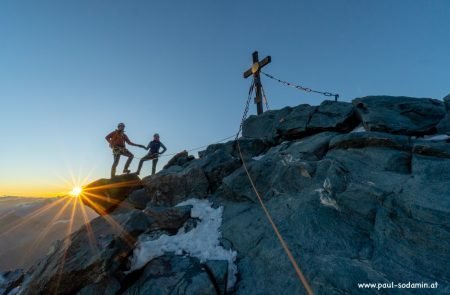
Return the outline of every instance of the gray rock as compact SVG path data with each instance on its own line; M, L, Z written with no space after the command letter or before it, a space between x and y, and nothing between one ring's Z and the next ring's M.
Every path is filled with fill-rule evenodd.
M259 155L265 152L270 146L265 142L263 140L257 139L239 138L237 142L233 141L235 140L220 144L215 144L208 146L206 150L199 152L200 159L214 153L218 150L222 150L223 152L232 156L236 158L240 158L240 155L237 143L239 143L240 150L245 160Z
M178 153L169 160L167 164L162 168L165 169L166 169L172 166L183 166L187 163L195 159L195 157L191 155L188 155L188 153L186 150L179 153Z
M427 142L423 142L417 141L417 143L413 145L413 153L421 155L430 156L432 156L438 158L450 158L450 144L446 142L433 142L429 141Z
M9 294L12 290L20 286L22 283L24 279L24 272L21 270L16 270L14 271L0 272L0 295L5 295Z
M437 100L425 98L398 97L386 96L368 96L353 100L356 109L363 122L365 128L370 131L380 131L394 134L409 135L417 135L432 134L436 133L438 123L443 119L446 113L443 102Z
M292 110L289 106L280 110L276 110L268 111L259 116L253 115L246 119L243 125L242 132L242 136L246 138L252 138L261 139L274 144L277 140L277 128L280 123L284 121L286 116L290 114Z
M218 277L213 277L212 269L207 265L211 264L202 265L196 258L168 255L164 255L149 262L145 268L141 270L137 280L128 282L129 286L122 294L153 294L157 295L174 294L189 294L196 295L225 294L225 289L219 289L227 284L222 281L226 274ZM215 270L218 268L212 268ZM224 270L218 270L221 272Z
M447 96L443 98L443 103L444 101L445 108L447 112L450 112L450 94L448 95Z
M293 108L291 112L287 115L281 119L279 124L276 128L279 135L283 138L293 139L296 138L300 138L307 134L307 126L318 107L315 107L305 104Z
M142 179L142 182L151 198L150 203L154 205L171 206L175 205L180 202L193 197L197 197L199 198L206 197L209 187L209 182L203 170L197 167L189 168L184 169L178 166L174 166L164 170L156 175L149 176Z
M307 125L307 129L311 132L335 131L344 132L348 132L354 129L360 122L356 115L354 107L351 103L343 102L337 102L328 100L324 100L317 109L312 115L311 119Z
M147 204L151 199L151 197L145 189L144 188L142 189L136 190L131 193L124 201L123 203L123 207L133 208L138 209L142 209L146 208Z
M376 147L382 147L393 148L401 150L411 150L411 145L409 137L406 136L394 135L388 133L376 132L355 132L336 136L331 140L329 145L330 149L344 149L353 148Z
M181 228L183 225L190 217L191 210L192 206L182 206L165 208L148 206L143 212L151 218L152 224L146 230L164 230L175 234L179 228Z

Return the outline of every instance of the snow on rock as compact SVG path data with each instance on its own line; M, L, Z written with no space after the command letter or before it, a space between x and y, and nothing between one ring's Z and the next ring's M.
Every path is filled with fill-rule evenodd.
M252 157L252 159L257 161L262 159L265 155L266 154L263 154L258 156Z
M191 214L191 218L198 218L200 221L195 228L186 232L184 227L179 230L177 234L172 236L164 235L155 240L150 240L149 236L145 235L140 235L138 243L131 259L131 271L141 268L154 258L161 256L168 252L173 252L178 255L186 255L197 258L202 262L209 260L228 260L228 288L230 288L236 283L237 267L235 263L237 252L232 250L227 250L220 246L219 238L221 238L221 232L219 231L222 221L223 206L216 209L212 207L212 203L207 200L190 199L177 205L177 206L192 205Z
M366 132L366 128L365 130L364 126L361 125L357 127L350 132L351 133L353 133Z
M430 135L430 136L425 135L423 139L422 137L420 140L431 141L444 141L450 138L448 135L444 134L438 134L434 135Z

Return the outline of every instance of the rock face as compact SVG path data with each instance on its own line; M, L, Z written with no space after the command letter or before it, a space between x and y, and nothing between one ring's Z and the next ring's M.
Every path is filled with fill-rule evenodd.
M450 144L445 141L449 137L419 138L415 136L433 134L445 108L443 103L427 99L370 97L355 100L353 104L324 102L318 108L305 105L268 112L258 117L249 117L244 126L244 137L239 141L213 145L199 153L201 158L173 165L157 174L143 179L144 188L131 193L122 206L90 222L93 234L83 228L55 246L53 252L26 274L21 289L26 294L36 294L59 287L59 294L260 294L306 294L261 207L242 164L244 160L257 190L296 261L302 269L315 294L361 294L358 283L427 283L430 289L412 290L430 294L450 294ZM220 253L237 253L236 261L207 258L211 253L196 252L203 258L195 257L188 251L169 251L178 244L172 240L170 248L163 242L182 233L201 232L217 221L221 221L219 240ZM188 205L177 207L173 206L191 198L208 199L216 209L204 209L216 213L209 223ZM152 254L150 260L136 262L134 254L144 238L162 248L146 250L164 254ZM209 241L210 235L204 234L199 238L191 238L187 242L197 246ZM237 280L229 280L231 262L235 263L238 274ZM349 132L362 122L367 130L363 132ZM97 246L98 253L90 249L88 236L93 236L93 244ZM386 289L385 293L402 294L403 289ZM363 293L377 294L381 291L366 288ZM243 155L240 160L239 146Z
M83 187L83 193L81 196L82 201L85 205L90 207L100 215L105 215L111 212L125 200L131 192L142 187L141 182L138 176L134 174L126 174L124 175L117 176L111 179L100 179Z
M380 131L394 134L411 135L418 135L431 134L436 132L438 123L445 117L446 113L444 102L433 99L425 99L405 97L379 96L366 96L368 97L358 98L353 101L359 116L360 116L366 129L370 131Z

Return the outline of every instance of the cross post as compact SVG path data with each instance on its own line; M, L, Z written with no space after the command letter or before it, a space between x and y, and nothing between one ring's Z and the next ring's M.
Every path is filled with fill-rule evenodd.
M262 68L271 62L271 56L268 56L259 62L258 51L254 51L252 55L253 62L252 67L243 73L244 78L248 78L249 76L253 75L256 89L256 96L254 99L254 101L257 106L257 114L259 115L263 113L262 94L261 88L260 71Z

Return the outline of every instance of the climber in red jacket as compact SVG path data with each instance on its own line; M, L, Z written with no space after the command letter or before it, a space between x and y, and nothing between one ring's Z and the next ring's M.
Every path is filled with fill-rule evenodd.
M119 162L121 155L128 157L128 159L124 167L123 173L128 173L131 171L127 169L135 156L125 147L125 142L132 146L140 147L145 149L146 147L144 145L136 144L130 141L127 135L124 133L125 125L124 123L119 123L116 130L108 134L105 138L108 142L113 151L114 161L111 170L111 178L115 176L117 166Z

